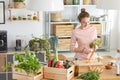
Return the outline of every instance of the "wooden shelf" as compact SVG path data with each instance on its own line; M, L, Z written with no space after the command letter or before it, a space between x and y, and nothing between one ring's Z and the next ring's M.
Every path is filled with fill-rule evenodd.
M29 21L27 22L31 21L29 22L34 21L40 21L38 20L10 20L8 21L16 22L20 22Z
M8 10L28 10L25 8L8 8Z
M50 24L63 24L74 23L72 24L80 23L76 21L75 22L69 21L71 22L50 22Z

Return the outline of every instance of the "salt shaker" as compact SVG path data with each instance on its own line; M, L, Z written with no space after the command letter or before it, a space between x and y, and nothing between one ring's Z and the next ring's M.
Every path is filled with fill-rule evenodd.
M116 75L119 76L120 76L120 64L117 60L116 67Z

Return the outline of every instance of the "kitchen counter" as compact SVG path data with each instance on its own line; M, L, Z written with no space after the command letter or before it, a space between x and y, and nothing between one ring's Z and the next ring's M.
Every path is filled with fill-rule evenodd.
M116 76L116 68L115 67L110 70L108 70L104 69L104 72L100 74L100 80L120 80L120 76ZM80 80L82 79L77 79L73 78L70 80Z
M113 69L108 70L104 68L104 70L100 75L100 80L120 80L120 76L116 76L116 67L111 68ZM102 61L104 65L111 61L112 59L113 61L113 58L109 56L105 57L100 61ZM75 77L70 80L82 80L80 79L75 79ZM44 80L50 80L48 79L41 79Z

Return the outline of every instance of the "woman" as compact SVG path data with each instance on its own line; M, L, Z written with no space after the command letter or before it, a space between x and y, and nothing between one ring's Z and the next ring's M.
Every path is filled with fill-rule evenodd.
M77 29L73 30L71 41L70 50L76 53L75 56L75 58L78 58L80 60L87 60L90 56L92 52L92 50L89 46L90 43L94 41L97 37L97 35L96 28L92 26L91 27L89 20L90 20L90 16L88 12L85 11L85 9L81 9L81 13L78 15L78 19L81 25ZM77 42L78 47L75 47L75 46Z

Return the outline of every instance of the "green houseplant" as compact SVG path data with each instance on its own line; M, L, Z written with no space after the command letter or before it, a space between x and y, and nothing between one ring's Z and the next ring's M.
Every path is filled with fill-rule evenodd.
M30 40L29 43L30 50L36 52L34 53L39 53L41 51L46 51L46 59L48 60L50 57L50 45L48 41L48 38L44 37L40 38L34 37L32 34L33 39Z
M24 2L25 0L13 0L14 4L14 8L24 8L25 7L25 3Z

